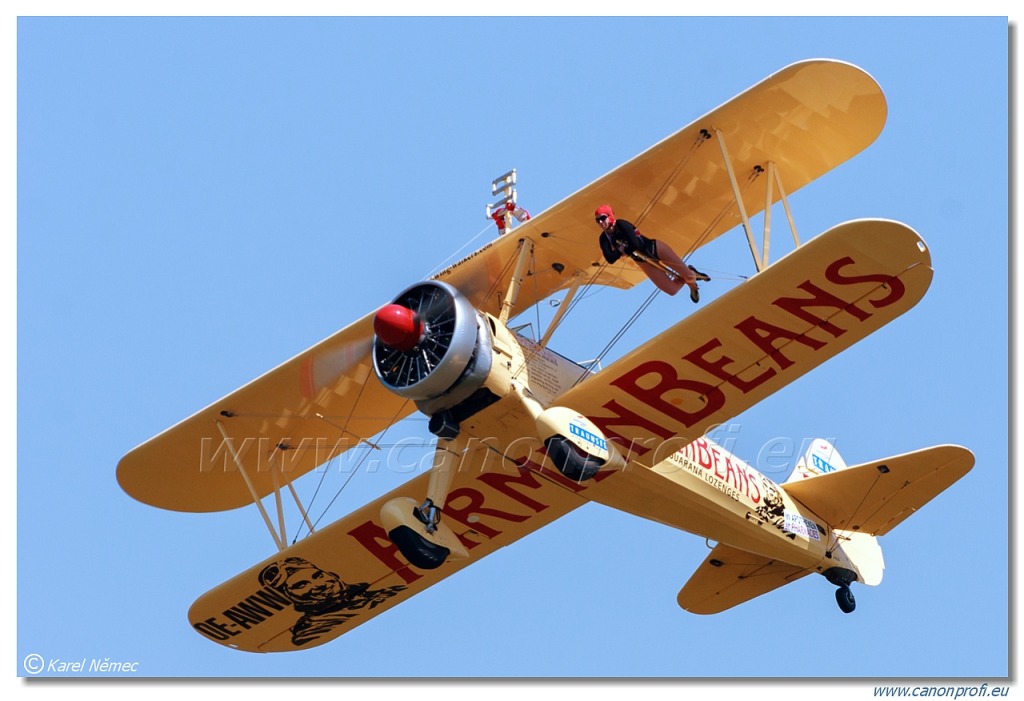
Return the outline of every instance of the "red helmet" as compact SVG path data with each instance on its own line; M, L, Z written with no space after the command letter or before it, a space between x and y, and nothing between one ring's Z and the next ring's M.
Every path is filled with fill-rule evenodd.
M616 220L614 213L610 205L604 204L595 209L595 218L599 218L603 216L607 216L611 224L614 224Z

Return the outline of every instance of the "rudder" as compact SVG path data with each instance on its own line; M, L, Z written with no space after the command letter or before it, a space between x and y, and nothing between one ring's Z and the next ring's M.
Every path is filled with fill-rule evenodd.
M846 469L847 465L837 450L831 442L825 439L817 438L812 441L810 446L804 455L798 461L793 471L785 482L788 483Z

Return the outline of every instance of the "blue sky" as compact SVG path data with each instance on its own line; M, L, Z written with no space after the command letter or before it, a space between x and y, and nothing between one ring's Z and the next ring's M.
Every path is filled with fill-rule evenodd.
M142 677L504 677L811 678L839 686L835 678L999 678L1009 671L1008 211L1007 18L623 19L22 18L17 26L17 675L25 658L137 660ZM849 464L943 443L965 444L978 457L974 471L881 541L888 567L880 587L855 586L859 610L843 616L825 579L813 576L715 617L693 616L677 608L675 595L706 554L704 539L594 505L587 506L323 647L284 655L250 655L216 646L191 630L185 614L196 597L273 553L273 545L254 508L219 514L182 514L145 507L119 490L113 469L126 451L384 303L471 240L467 253L495 234L484 214L492 179L516 167L521 203L536 214L778 69L813 56L848 60L872 74L887 94L890 118L880 138L861 155L790 197L796 223L805 239L849 218L887 217L911 224L931 247L936 278L922 302L903 317L735 420L735 453L780 482L805 440L832 437ZM602 291L594 302L619 311L602 327L597 309L551 341L556 351L582 360L595 356L650 290ZM690 259L717 279L702 289L707 302L752 272L744 235L737 229ZM395 470L355 475L324 519L336 518L411 476ZM605 362L668 327L691 307L688 299L660 297ZM394 435L427 436L424 421L414 418ZM780 227L775 257L792 247Z

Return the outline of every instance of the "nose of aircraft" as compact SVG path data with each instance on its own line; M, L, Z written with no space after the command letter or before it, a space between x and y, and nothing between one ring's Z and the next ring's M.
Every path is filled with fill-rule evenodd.
M382 343L389 347L402 351L409 351L419 343L423 336L423 324L418 314L412 310L398 304L388 304L379 310L375 316L373 322L374 332Z

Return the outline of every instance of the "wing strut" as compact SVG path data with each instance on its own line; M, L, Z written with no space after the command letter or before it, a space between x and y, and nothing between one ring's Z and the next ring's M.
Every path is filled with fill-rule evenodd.
M757 248L751 229L749 219L731 162L723 134L719 129L715 128L715 133L718 138L720 148L734 196L748 241L757 271L759 272L763 269L762 257L758 255Z
M273 525L269 516L256 491L240 457L234 447L233 442L220 421L215 421L216 425L224 440L226 446L250 493L262 516L267 527L279 550L283 550L286 546L284 542L283 533L279 534ZM279 496L279 489L275 479L275 491Z
M528 238L522 238L520 242L520 247L515 268L509 283L509 286L502 304L499 318L503 323L507 322L515 305L527 265L533 253L534 243Z
M569 308L584 279L584 275L581 271L577 271L570 286L562 300L557 311L548 326L538 344L541 347L546 347L548 341L553 333L557 328L562 318Z
M728 174L734 197L742 222L757 272L761 271L769 265L769 253L771 218L771 207L774 198L773 185L777 186L796 247L801 246L784 187L776 164L772 161L767 161L767 175L765 185L765 195L762 251L759 252L735 173L731 163L724 135L719 129L715 128L724 164ZM759 165L753 168L752 178L756 178L766 171Z
M309 516L306 510L303 506L299 497L291 481L290 480L287 484L289 490L293 498L305 524L311 535L315 532L314 524L311 523Z

